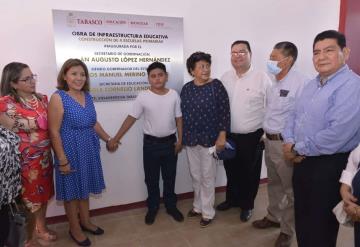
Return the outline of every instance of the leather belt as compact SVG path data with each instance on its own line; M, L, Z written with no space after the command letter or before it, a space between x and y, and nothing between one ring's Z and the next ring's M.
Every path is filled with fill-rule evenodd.
M166 143L171 142L175 143L176 141L176 135L174 134L168 136L162 137L157 137L145 134L144 135L144 141L155 143Z
M267 139L272 140L280 140L282 141L283 139L281 134L280 133L278 134L272 134L266 133L266 135Z

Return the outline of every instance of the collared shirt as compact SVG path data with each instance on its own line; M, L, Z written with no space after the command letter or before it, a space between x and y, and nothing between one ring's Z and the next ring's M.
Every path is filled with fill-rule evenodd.
M304 88L300 96L296 101L295 106L295 110L290 114L285 128L282 134L286 143L296 143L294 148L300 155L312 156L348 152L355 148L360 141L360 77L349 69L347 65L343 65L339 70L329 77L326 83L321 85L319 76L309 82Z
M267 97L266 111L263 126L264 132L271 134L277 134L282 132L285 126L286 121L289 114L294 108L296 96L300 94L304 86L309 80L306 76L293 69L292 68L282 80L278 81L274 78L274 81L270 90Z
M340 180L340 182L349 185L351 188L353 177L355 176L359 169L360 157L360 145L358 145L350 154L348 160L347 166L346 166L345 170L343 170Z
M240 77L237 75L235 70L230 70L223 75L221 79L228 93L230 101L231 119L231 133L240 133L244 134L256 131L257 129L262 128L265 112L266 96L267 92L271 86L271 80L266 73L254 70L252 67Z

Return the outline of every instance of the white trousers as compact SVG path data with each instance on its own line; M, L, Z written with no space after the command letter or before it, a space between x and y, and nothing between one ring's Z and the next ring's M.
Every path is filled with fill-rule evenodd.
M209 154L209 148L198 145L192 147L186 146L186 149L193 186L194 192L194 197L193 208L196 212L201 213L203 218L209 219L213 219L215 215L214 203L215 201L215 190L216 168L216 164L215 160L212 155Z

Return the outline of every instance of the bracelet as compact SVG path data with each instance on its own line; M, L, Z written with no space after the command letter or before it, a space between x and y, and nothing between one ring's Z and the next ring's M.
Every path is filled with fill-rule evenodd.
M65 166L66 166L70 163L68 161L67 163L60 165L61 164L57 165L62 167Z
M112 138L110 137L105 141L106 145Z

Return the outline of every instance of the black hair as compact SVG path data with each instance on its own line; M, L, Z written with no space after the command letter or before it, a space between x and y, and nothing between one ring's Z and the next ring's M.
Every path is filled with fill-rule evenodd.
M293 58L292 66L294 64L297 58L298 54L298 50L296 46L296 45L291 42L287 41L283 41L278 43L274 46L274 49L278 49L282 51L281 52L285 57L290 56Z
M199 51L189 55L191 56L187 59L186 64L188 73L192 76L192 75L191 71L195 69L195 64L200 61L205 61L209 63L211 66L211 55L203 52L199 52Z
M327 30L318 34L315 38L313 44L313 49L315 48L315 44L319 41L321 41L325 39L335 39L340 48L343 49L345 46L346 48L346 38L344 34L340 32L333 30Z
M159 62L154 62L150 64L147 69L147 74L149 75L152 70L156 69L160 69L164 71L166 73L167 73L166 68L166 67L163 63Z
M240 44L244 44L246 45L249 52L252 53L251 50L249 42L245 40L236 40L238 41L234 41L231 46L232 49L233 47L234 46Z

